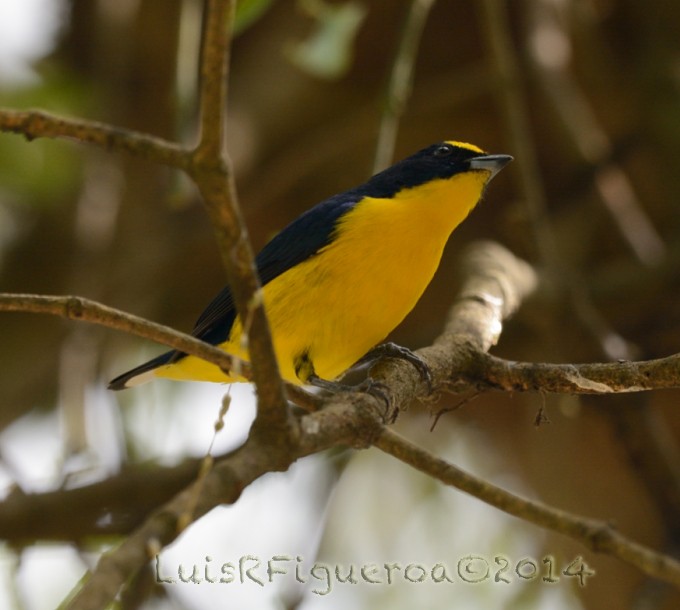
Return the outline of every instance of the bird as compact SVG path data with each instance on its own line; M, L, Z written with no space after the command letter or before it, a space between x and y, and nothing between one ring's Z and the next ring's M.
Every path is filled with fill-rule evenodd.
M314 385L330 390L342 387L336 380L358 363L382 356L399 356L413 363L425 378L428 373L423 361L408 349L391 343L381 343L415 306L434 275L450 235L480 201L490 180L513 158L507 154L489 154L471 143L447 140L430 145L369 178L366 182L322 201L296 218L264 246L255 261L262 288L263 301L271 330L274 350L282 378L296 385ZM162 354L111 380L109 389L122 390L156 378L233 383L246 380L235 372L225 373L219 367L194 356L173 350ZM248 362L247 346L242 340L243 324L235 309L232 293L227 285L196 320L192 335Z

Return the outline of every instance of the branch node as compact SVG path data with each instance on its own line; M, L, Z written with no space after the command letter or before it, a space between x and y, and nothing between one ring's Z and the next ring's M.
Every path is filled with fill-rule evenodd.
M73 319L81 319L84 314L85 305L80 297L74 296L69 296L65 304L66 314L68 318Z

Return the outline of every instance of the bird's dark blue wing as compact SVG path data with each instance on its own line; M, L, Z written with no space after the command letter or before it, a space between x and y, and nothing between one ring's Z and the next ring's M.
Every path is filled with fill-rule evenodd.
M339 219L363 198L362 191L354 190L330 198L304 213L280 232L262 250L255 260L261 284L265 285L289 269L313 256L326 245L332 241L333 233ZM236 316L232 293L227 285L212 301L197 320L191 335L217 346L227 341ZM118 390L128 387L128 383L138 375L164 365L178 361L187 355L182 352L170 350L114 379L109 385L109 389Z
M330 198L304 213L280 232L262 249L255 261L260 280L263 286L288 270L313 256L331 241L338 220L361 199L361 195L354 190ZM216 345L227 340L236 316L232 295L228 285L212 301L198 319L191 335Z

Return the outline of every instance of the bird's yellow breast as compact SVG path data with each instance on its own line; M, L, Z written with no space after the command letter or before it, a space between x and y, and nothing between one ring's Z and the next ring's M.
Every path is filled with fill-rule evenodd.
M265 307L272 331L274 345L282 376L292 382L300 383L296 375L295 364L302 354L306 355L318 376L327 379L336 378L388 335L413 308L435 273L448 237L479 200L487 178L482 172L467 172L445 179L437 179L414 188L402 190L392 198L365 198L340 219L331 242L316 254L272 280L263 289ZM212 365L193 357L187 357L157 371L158 376L180 379L200 379L212 381L232 381ZM248 359L248 354L241 344L241 324L237 318L228 341L220 346L228 352Z

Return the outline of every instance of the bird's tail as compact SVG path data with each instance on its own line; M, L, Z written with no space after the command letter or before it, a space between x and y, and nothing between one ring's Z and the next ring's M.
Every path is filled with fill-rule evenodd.
M155 377L154 371L160 367L176 360L179 354L175 351L168 351L143 364L142 364L115 378L108 384L108 389L117 391L141 384L151 380Z

